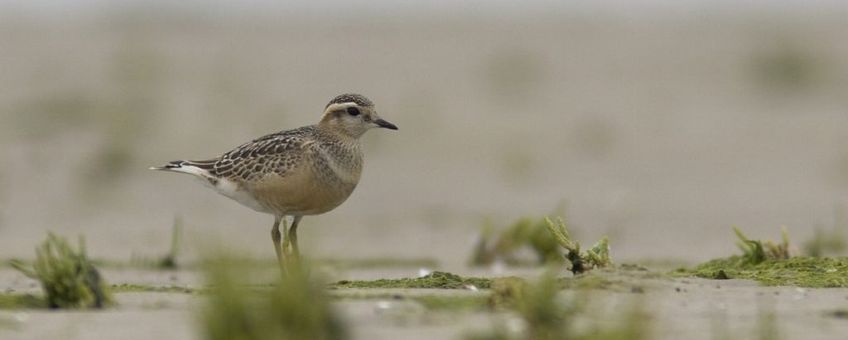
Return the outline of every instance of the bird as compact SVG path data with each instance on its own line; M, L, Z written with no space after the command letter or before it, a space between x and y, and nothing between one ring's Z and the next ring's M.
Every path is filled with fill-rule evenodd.
M325 107L320 121L316 124L269 134L243 144L215 158L203 160L177 160L149 169L188 174L193 176L218 193L256 211L273 215L274 221L270 232L278 262L284 275L290 263L299 263L300 253L297 238L297 229L302 217L327 213L347 200L359 182L363 166L363 155L360 137L372 128L399 130L397 126L381 118L378 114L372 101L360 94L346 93L334 97ZM287 227L287 216L292 218L291 228ZM283 228L282 234L279 227L282 222Z

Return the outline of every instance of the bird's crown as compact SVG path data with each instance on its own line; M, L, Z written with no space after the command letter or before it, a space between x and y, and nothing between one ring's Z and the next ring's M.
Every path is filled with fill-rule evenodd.
M337 96L330 101L325 107L325 109L331 105L334 104L348 103L352 102L360 106L370 107L374 106L373 102L364 96L359 94L349 93L345 93L347 94L342 94Z

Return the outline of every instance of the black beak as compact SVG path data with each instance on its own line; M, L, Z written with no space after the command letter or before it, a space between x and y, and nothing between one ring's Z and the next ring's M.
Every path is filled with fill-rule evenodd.
M381 119L378 119L374 121L375 124L382 128L385 128L393 130L398 130L398 127L395 125L385 120Z

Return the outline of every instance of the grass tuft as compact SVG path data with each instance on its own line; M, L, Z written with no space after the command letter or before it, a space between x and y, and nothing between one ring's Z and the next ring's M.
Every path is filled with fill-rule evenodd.
M51 308L101 308L112 302L107 286L97 270L86 256L85 250L84 239L80 236L78 250L74 250L64 239L49 232L46 242L36 248L36 260L31 269L19 261L12 262L13 267L29 277L39 281L44 292L47 306Z
M183 220L179 217L175 217L172 227L171 240L169 249L165 254L158 257L148 257L132 255L129 265L133 267L162 269L165 270L171 270L178 269L180 265L177 259L181 248L182 237L183 233ZM113 263L113 265L119 265L121 264Z
M570 303L563 303L556 298L559 291L559 285L555 277L550 274L546 274L536 284L524 286L519 297L515 303L515 309L524 321L526 325L527 339L550 340L568 338L567 334L573 331L571 321L581 307L581 301Z
M580 248L580 244L576 241L574 241L567 229L565 222L562 218L558 218L556 223L552 222L549 218L545 218L547 229L554 237L558 244L567 251L565 257L571 264L571 271L575 274L579 274L594 268L601 268L610 266L612 263L609 252L609 245L608 238L604 237L589 249L581 253Z
M206 271L209 282L214 288L210 291L209 302L202 314L202 332L205 339L214 340L235 339L246 340L277 339L303 339L332 340L349 338L346 326L330 304L330 300L325 291L325 285L310 278L305 271L290 271L277 286L267 290L258 291L241 286L241 281L248 277L242 268L237 266L235 261L223 259L209 266Z
M177 257L179 253L181 239L182 234L183 224L181 217L176 217L173 224L172 228L171 243L169 251L159 260L159 268L166 269L178 269Z
M757 264L769 260L781 260L790 258L789 247L789 240L788 233L785 227L781 227L781 233L782 239L780 243L769 241L750 240L743 234L739 228L736 227L732 228L739 239L738 246L743 252L743 259L752 264Z
M496 326L488 333L470 334L465 339L507 339L511 340L524 339L544 340L563 339L632 339L636 340L649 338L648 325L649 318L642 308L641 303L634 303L631 310L624 312L621 319L613 323L608 316L599 317L593 314L587 295L579 295L567 299L559 295L562 285L561 279L558 279L549 271L533 284L516 278L499 279L493 282L488 305L516 313L523 324L518 331L510 331L500 325ZM589 325L580 324L588 318L596 321Z
M524 249L528 249L535 255L534 264L555 263L562 263L563 259L559 251L557 243L547 231L544 219L534 219L525 217L518 220L496 234L491 224L485 224L476 244L470 260L471 265L485 266L500 261L509 265L517 265L526 264L528 261L520 259L519 252Z
M488 265L500 261L509 265L527 264L518 257L521 250L529 248L536 256L535 264L555 264L570 263L570 270L576 274L595 268L606 267L612 265L609 252L609 242L607 238L603 238L586 251L581 252L579 243L575 241L567 229L566 225L562 218L558 218L556 223L547 218L541 219L522 218L496 235L490 225L485 225L472 254L470 261L471 265ZM561 253L563 249L567 250L565 256Z
M488 299L488 304L490 308L495 310L504 309L512 309L517 306L517 302L523 300L523 295L527 288L528 283L523 279L515 277L508 277L506 278L499 278L492 281L491 288L491 292Z

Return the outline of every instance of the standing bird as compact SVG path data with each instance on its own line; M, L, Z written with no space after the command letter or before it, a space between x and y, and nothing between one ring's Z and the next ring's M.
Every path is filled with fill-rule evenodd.
M398 130L397 126L379 117L372 101L358 94L343 94L333 98L326 106L319 124L269 134L244 144L216 158L199 161L177 160L153 169L191 174L219 193L257 211L274 215L274 222L271 234L277 258L284 272L290 255L299 260L299 250L297 240L297 228L303 216L321 214L336 208L348 198L359 182L363 164L363 156L359 139L367 130L377 127ZM293 216L291 227L287 228L286 216ZM286 237L281 247L281 241L283 233ZM282 234L279 227L282 220L283 224Z

